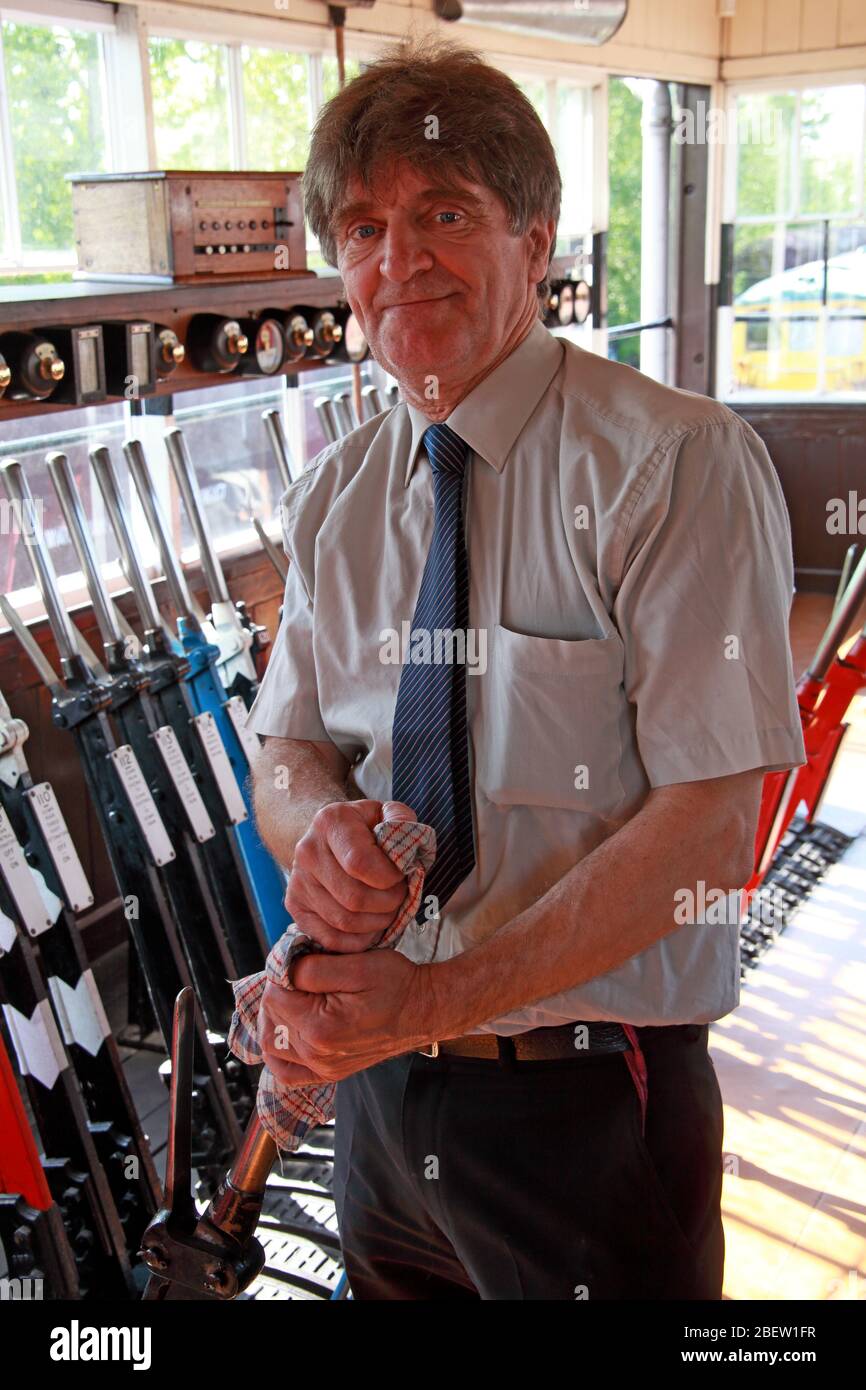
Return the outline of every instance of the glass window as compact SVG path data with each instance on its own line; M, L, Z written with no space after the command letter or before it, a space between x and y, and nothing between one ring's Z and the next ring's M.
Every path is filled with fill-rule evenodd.
M736 161L736 202L732 263L732 309L721 310L720 393L723 397L769 393L861 394L864 387L863 345L856 326L858 314L866 314L866 237L864 193L864 148L866 144L866 84L841 84L837 86L737 96L739 123L735 148L729 153ZM768 315L772 323L769 348L758 343L752 318Z
M183 431L201 489L212 540L220 547L247 541L256 516L265 524L274 517L282 487L260 415L268 406L281 405L284 394L283 382L241 380L224 386L183 393L175 398L174 421ZM181 504L175 502L171 511L180 518L180 544L184 552L195 546L194 534ZM158 454L149 453L151 460L158 461ZM160 435L161 422L153 421ZM167 469L164 459L156 464Z
M791 353L807 353L814 354L818 346L818 320L814 318L790 318L788 322L788 346Z
M611 327L639 322L641 315L641 251L642 123L643 105L639 80L614 78L609 81L608 125L609 169L608 292L608 322ZM609 354L639 369L641 339L638 333L610 341Z
M57 451L66 453L81 493L99 561L114 567L113 574L119 579L120 571L113 533L104 511L100 492L90 469L88 451L93 444L105 444L116 457L124 435L125 406L120 402L61 413L44 422L32 417L4 422L0 457L17 459L25 470L31 493L39 505L41 528L63 592L80 590L83 584L75 551L64 522L45 462L46 453ZM15 534L4 539L2 570L3 592L9 595L21 590L34 591L33 574L23 536Z
M516 84L532 104L544 125L549 128L547 101L547 84L544 79L515 76L514 80Z
M255 170L301 170L305 167L310 140L310 89L308 56L269 48L253 48L245 45L241 48L246 136L247 166Z
M823 256L824 230L821 224L773 224L759 223L738 227L735 232L734 255L734 303L745 312L764 311L781 312L796 307L812 309L821 304L823 294L824 268Z
M560 78L545 78L510 72L511 77L530 102L549 134L554 147L562 185L560 215L554 249L554 257L570 259L575 276L592 283L592 90L590 86ZM554 328L554 332L590 349L592 340L592 320L588 318L580 325L573 323Z
M737 202L738 216L787 215L791 212L792 180L792 149L797 97L794 92L744 94L738 97L736 105L737 155Z
M286 387L283 382L243 381L176 396L174 418L185 437L203 495L212 537L219 549L249 543L254 516L266 525L276 519L282 484L261 417L265 408L280 407L295 476L328 443L314 402L320 395L352 390L352 373L349 364L297 374L297 386ZM193 531L176 498L161 444L163 422L157 417L145 418L153 444L147 452L158 488L172 497L171 513L179 519L178 541L186 560L195 545ZM362 384L369 380L369 364L362 364Z
M769 320L746 320L746 345L749 351L766 351L769 345Z
M827 325L826 348L828 357L859 358L859 369L856 374L860 385L866 384L866 316L859 319L849 318L830 318Z
M565 256L582 248L584 234L592 227L592 141L591 92L589 88L562 81L557 83L555 145L562 182L562 200L560 221L557 236L556 254Z
M865 86L840 86L831 88L803 91L801 101L800 138L800 212L821 214L855 212L860 202L862 170L858 167L864 120Z
M102 38L98 32L77 30L62 24L29 24L2 20L3 60L13 141L12 156L23 253L71 253L74 246L71 193L64 174L75 171L104 171L108 167Z
M326 101L336 95L339 89L338 72L338 66L336 58L331 55L325 55L322 60L323 96ZM346 57L344 66L346 83L360 74L361 66L359 60Z
M166 37L151 37L149 41L150 70L154 126L159 168L221 170L231 168L227 50L223 45Z

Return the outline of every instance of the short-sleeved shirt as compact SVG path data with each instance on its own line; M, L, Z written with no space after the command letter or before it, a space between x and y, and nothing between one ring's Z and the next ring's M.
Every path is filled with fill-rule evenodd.
M449 958L483 941L521 913L639 811L652 788L763 769L788 769L806 761L787 630L794 589L789 519L777 475L759 435L727 406L698 394L670 387L552 335L538 320L520 343L446 418L471 449L464 495L471 598L466 677L476 864L445 906L437 932L424 922L406 932L399 950L418 963ZM411 626L434 521L432 474L422 441L429 418L402 402L320 452L282 497L284 547L290 562L282 620L248 726L265 736L333 742L352 765L350 779L364 798L391 798L393 721L402 660L411 657ZM668 935L607 973L477 1026L503 1035L579 1020L613 1020L645 1026L710 1021L730 1012L739 998L738 893L726 908L708 910L697 885L694 912Z

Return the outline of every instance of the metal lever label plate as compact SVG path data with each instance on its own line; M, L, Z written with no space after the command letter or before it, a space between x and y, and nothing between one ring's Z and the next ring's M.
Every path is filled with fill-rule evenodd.
M205 753L208 758L231 824L236 825L247 819L247 810L238 782L224 746L212 712L206 711L194 716L193 722L198 732Z
M32 871L26 860L6 811L0 806L0 868L27 932L34 937L52 926L52 920L49 916Z
M51 783L42 782L26 790L24 794L32 809L45 841L70 909L76 914L93 905L94 897L68 829Z
M261 750L261 744L258 734L246 726L246 722L248 711L241 696L235 695L228 699L226 708L248 762Z
M214 837L215 830L191 770L183 754L174 729L166 725L157 729L153 736L183 806L192 830L200 844Z
M114 766L128 800L130 806L156 866L161 867L177 857L133 749L130 745L122 745L108 754Z

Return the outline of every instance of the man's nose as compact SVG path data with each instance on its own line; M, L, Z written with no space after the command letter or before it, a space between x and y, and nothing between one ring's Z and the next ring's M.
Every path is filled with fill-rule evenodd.
M410 228L389 226L385 233L379 271L383 277L395 283L402 284L421 272L431 269L434 263L434 258L430 250L425 245L423 237L416 231Z

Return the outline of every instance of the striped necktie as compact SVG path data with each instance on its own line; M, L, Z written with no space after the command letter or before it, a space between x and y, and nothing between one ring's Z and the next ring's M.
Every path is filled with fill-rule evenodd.
M434 479L434 527L412 624L412 645L400 676L392 736L392 798L410 805L418 820L435 828L438 852L425 884L425 902L433 895L432 913L422 906L421 917L439 912L475 865L469 769L465 649L469 612L469 582L462 507L463 481L469 454L468 445L444 422L427 427L423 437ZM437 632L447 635L437 643Z

